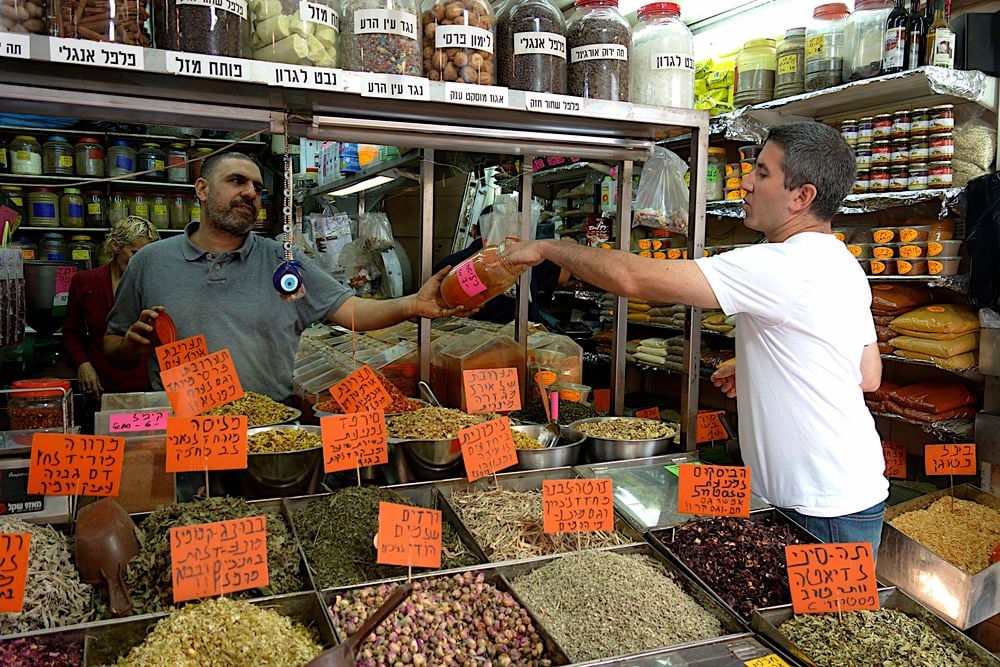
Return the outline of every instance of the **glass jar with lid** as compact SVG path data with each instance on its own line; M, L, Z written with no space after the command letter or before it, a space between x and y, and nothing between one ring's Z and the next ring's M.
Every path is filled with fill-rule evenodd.
M28 225L38 227L60 227L59 208L59 195L50 188L42 187L29 192L27 196L28 208Z
M104 42L112 42L134 46L151 47L151 36L146 27L149 23L148 0L117 0L113 3L101 2L88 4L82 12L78 10L80 3L76 0L51 0L51 34L65 38L85 39Z
M251 21L250 3L246 0L229 0L215 3L193 2L189 0L158 0L152 3L155 45L160 49L242 58L250 58L252 54ZM268 2L262 4L271 5L299 4L285 2L276 3Z
M170 144L170 149L167 155L167 182L185 184L189 182L189 166L188 161L187 146L183 143L177 143Z
M766 102L773 99L777 65L775 40L768 38L750 40L746 42L737 57L736 78L734 88L734 105L738 107Z
M129 200L129 215L139 216L148 220L150 217L149 201L146 194L137 192L132 194Z
M74 425L73 412L73 395L70 381L51 378L15 380L10 387L15 391L9 394L7 412L12 430L29 430L70 427Z
M84 226L84 219L85 215L84 200L80 190L76 188L65 188L60 199L60 218L62 226L67 227L79 228Z
M65 261L68 255L68 248L64 236L58 232L47 232L41 236L39 243L39 252L41 261Z
M630 82L629 61L629 51L631 43L631 26L618 9L618 0L575 0L576 11L567 24L567 46L569 58L567 73L567 84L568 94L584 98L629 101L628 87Z
M85 218L85 226L90 227L103 227L107 225L107 206L105 197L102 191L98 190L89 190L84 192Z
M706 201L716 201L723 200L725 196L725 173L727 161L727 152L725 148L717 147L710 147L708 150L708 161L706 173Z
M127 217L130 213L130 197L120 192L115 192L110 195L107 208L108 221L111 226Z
M166 164L166 153L161 149L159 144L152 142L143 143L137 155L137 172L150 172L141 174L141 180L154 181L164 181L166 176L164 171Z
M121 139L117 139L112 141L107 153L107 167L108 175L112 177L127 177L132 178L132 174L136 171L136 166L137 154L135 149L130 145L128 141Z
M169 208L169 225L171 229L183 229L188 223L190 214L188 196L181 194L176 194L172 196Z
M204 161L213 151L213 149L205 147L195 148L194 155L194 161L190 162L191 174L191 182L197 181L201 175L201 169Z
M38 245L33 242L29 236L14 236L14 244L19 247L22 260L28 261L39 259L38 250Z
M632 102L665 107L694 108L694 80L695 76L693 35L681 19L680 6L671 2L658 2L646 5L638 11L638 22L633 30L630 72L630 97Z
M337 67L340 29L338 2L334 0L311 0L306 7L298 2L250 2L255 18L253 30L254 59L289 64L333 68Z
M805 50L806 28L800 27L787 30L783 41L777 48L776 52L777 62L777 71L774 94L775 99L801 94L805 91L804 85L805 63Z
M154 193L150 195L150 201L149 208L150 212L149 219L157 229L170 229L169 198L164 193Z
M843 62L845 57L844 48L844 32L846 20L850 14L845 3L828 3L818 6L814 9L812 21L807 25L806 34L805 74L804 81L805 89L810 92L835 86L842 83Z
M567 82L566 26L561 12L549 0L511 0L510 6L497 26L498 83L510 88L544 93L565 94Z
M64 136L54 135L49 137L43 146L43 174L53 176L72 176L74 172L73 148Z
M24 203L24 192L22 187L14 185L5 185L0 187L0 202L7 200L9 206L23 211Z
M854 11L847 19L844 26L844 55L842 76L844 81L852 81L879 76L882 69L882 60L886 22L894 4L894 0L857 0Z
M105 173L105 151L103 146L97 138L91 137L82 137L75 146L76 175L94 178L103 178Z
M354 71L420 76L423 72L422 33L417 0L344 0L341 27L341 64L344 69Z
M85 234L76 234L71 237L69 245L70 259L75 262L81 270L88 270L94 268L96 259L97 249L90 236Z
M42 146L33 135L19 135L14 137L9 147L10 155L11 173L22 175L43 175Z
M429 79L439 81L454 81L473 84L491 85L496 82L495 51L495 21L492 7L487 0L424 0L422 8L422 29L425 46L423 50L423 72Z

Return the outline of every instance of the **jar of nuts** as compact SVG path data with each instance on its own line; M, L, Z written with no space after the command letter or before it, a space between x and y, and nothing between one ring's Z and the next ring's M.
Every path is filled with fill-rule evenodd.
M47 16L45 0L0 0L0 32L11 32L20 33L43 34L47 32L46 16Z
M151 46L148 0L51 0L52 33L60 37L118 43L146 47Z
M11 430L25 430L49 428L64 428L64 410L66 427L73 426L73 404L71 386L69 381L50 378L20 380L13 382L10 387L15 391L11 393L8 402L7 409Z
M423 54L423 67L425 75L432 80L487 85L493 85L496 81L496 71L494 66L495 18L490 4L484 0L425 0L422 13L422 27L424 39Z

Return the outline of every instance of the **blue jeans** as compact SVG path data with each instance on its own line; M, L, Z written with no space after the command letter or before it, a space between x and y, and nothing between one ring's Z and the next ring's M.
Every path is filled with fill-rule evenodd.
M876 505L864 510L852 514L835 517L819 517L803 515L793 510L780 508L783 513L823 542L843 543L862 542L871 542L873 557L877 557L877 552L880 542L885 506L883 501Z

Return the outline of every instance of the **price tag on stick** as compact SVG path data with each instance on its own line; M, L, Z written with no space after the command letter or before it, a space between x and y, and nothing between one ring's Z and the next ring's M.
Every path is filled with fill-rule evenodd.
M165 430L169 411L159 410L150 412L121 413L109 415L109 433L114 434L132 432Z
M804 545L790 545L785 547L788 575L794 613L824 613L860 610L877 610L880 606L873 556L870 542Z
M485 412L501 412L521 410L520 388L517 368L500 368L495 369L467 370L463 371L464 386L464 397L467 412L474 414Z
M345 415L326 416L320 419L322 433L324 470L328 473L374 465L388 464L387 435L384 413L380 411L363 411Z
M204 335L199 334L195 336L171 342L157 347L155 351L161 372L199 359L209 355Z
M729 432L723 420L724 411L704 411L697 414L697 442L700 443L729 439Z
M441 568L441 560L442 512L438 510L416 507L384 502L379 503L379 526L377 538L377 563L409 567Z
M30 551L31 533L0 533L0 612L19 613L23 610L23 602Z
M247 468L248 450L248 417L241 416L217 416L171 417L167 419L166 446L166 473L243 469Z
M503 417L461 430L457 433L463 457L468 480L472 482L517 464L517 455L508 418Z
M907 473L906 448L905 444L900 442L883 440L881 443L883 451L885 466L884 475L889 478L893 478L906 479Z
M328 389L346 413L353 413L362 411L383 410L392 403L392 399L381 380L368 365L363 365L339 382Z
M543 480L543 530L547 533L614 531L613 486L611 478Z
M170 539L173 597L174 603L269 586L269 575L267 557L267 525L265 515L247 518L170 528Z
M978 475L975 443L966 443L964 444L934 444L926 445L924 449L925 456L925 475Z
M229 349L223 350L161 372L161 381L173 408L175 416L184 417L197 415L240 398L244 395Z
M119 487L124 453L124 438L111 436L91 436L54 433L34 433L32 440L32 448L27 490L29 494L60 496L117 496Z
M635 416L638 418L642 418L658 420L660 419L660 413L659 408L655 407L649 407L651 408L640 409L635 412Z
M732 466L680 464L678 468L679 485L678 492L678 511L685 514L738 517L749 517L750 503L751 472L749 467Z

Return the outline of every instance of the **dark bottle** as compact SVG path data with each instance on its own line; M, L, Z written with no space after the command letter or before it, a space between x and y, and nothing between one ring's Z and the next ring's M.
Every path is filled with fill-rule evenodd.
M904 0L896 0L894 6L886 21L883 42L882 74L890 74L904 71L907 48L907 42L908 34L907 29L908 17L904 4Z
M920 0L911 0L911 10L907 19L908 41L906 55L905 69L910 70L924 66L926 62L925 52L926 48L926 41L927 23L924 16L920 11Z

